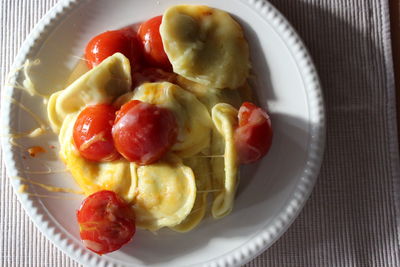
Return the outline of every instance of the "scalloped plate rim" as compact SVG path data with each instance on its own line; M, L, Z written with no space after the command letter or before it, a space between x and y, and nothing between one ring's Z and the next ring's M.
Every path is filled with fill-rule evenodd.
M238 248L209 261L198 263L207 266L239 266L249 261L259 255L272 245L290 227L304 206L315 184L322 162L325 145L325 134L326 130L325 119L325 112L322 93L317 73L311 58L306 48L294 29L281 13L271 4L264 0L236 0L249 5L257 13L262 16L264 21L270 24L279 35L295 59L296 63L300 70L306 89L314 91L317 103L313 109L318 110L318 125L310 126L311 133L314 133L309 144L310 150L306 165L313 165L306 168L308 175L299 180L296 188L277 217L273 219L275 228L270 227L259 230L258 235L242 245ZM34 204L30 197L23 196L18 192L18 188L21 184L19 180L11 179L11 183L19 201L30 218L41 232L54 244L72 258L82 264L87 265L107 264L117 265L117 263L108 261L104 258L100 259L94 253L78 248L72 249L72 245L65 245L70 240L60 239L60 233L52 233L58 231L54 225L48 227L49 222L42 220L41 215L37 213L36 208L31 208ZM49 10L45 15L35 26L23 43L14 61L12 68L22 65L29 53L42 34L46 34L49 26L56 27L51 23L58 20L80 4L87 0L62 0ZM7 176L17 171L12 158L11 145L3 135L2 139L3 159L5 163ZM13 88L5 85L2 93L1 118L3 123L8 121L11 109L11 104L6 104L4 98L5 92L13 92ZM304 60L307 64L300 69L299 60ZM312 82L304 81L304 75L311 77ZM279 20L278 25L273 25L273 19ZM282 24L285 29L278 29ZM294 44L288 44L290 39ZM291 206L291 213L287 210ZM289 34L283 37L284 32ZM313 160L309 159L312 153ZM294 54L295 49L299 50Z

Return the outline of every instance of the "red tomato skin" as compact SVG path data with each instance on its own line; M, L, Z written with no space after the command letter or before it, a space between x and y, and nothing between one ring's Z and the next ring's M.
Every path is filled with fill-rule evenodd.
M172 146L176 141L178 129L175 117L171 111L152 104L142 102L138 100L132 100L122 106L117 115L112 131L113 138L118 152L128 160L136 163L140 165L146 165L158 161Z
M112 161L118 158L119 154L115 148L111 133L112 127L115 117L116 110L112 105L104 104L98 104L96 105L88 106L80 113L74 125L73 134L74 145L79 152L81 156L88 160L100 162Z
M142 24L141 25L138 31L138 36L143 48L144 53L144 57L148 65L152 67L156 67L161 68L167 71L172 71L172 66L164 49L161 36L159 30L162 20L162 16L157 16L151 19L150 19Z
M249 164L257 161L267 154L271 146L273 134L270 118L266 112L261 108L249 102L244 102L240 108L238 116L239 118L239 125L236 129L234 134L235 144L238 152L239 162L242 164Z
M104 190L95 193L87 197L82 203L80 208L77 212L77 219L80 229L80 236L85 246L90 250L100 255L117 250L130 241L134 235L136 230L134 213L131 207L125 202L115 193L112 191Z
M136 32L129 28L123 28L125 29L111 31L107 31L96 36L90 40L86 47L85 52L85 57L87 61L87 64L90 69L101 63L105 59L110 56L118 52L119 52L126 56L130 61L132 71L140 68L142 59L141 45L137 37Z

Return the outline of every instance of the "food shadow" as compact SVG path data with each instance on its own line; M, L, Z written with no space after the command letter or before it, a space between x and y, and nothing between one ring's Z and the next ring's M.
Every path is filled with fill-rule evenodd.
M266 226L274 217L285 206L288 194L294 190L300 178L307 159L309 131L311 125L305 121L286 114L271 114L272 121L275 126L273 144L269 154L260 162L243 167L241 171L241 178L232 213L222 219L214 220L209 214L197 228L187 233L177 233L167 229L163 229L154 234L147 231L138 231L134 241L120 250L125 253L130 254L145 264L155 264L172 260L180 255L193 253L215 241L233 238L247 238L254 234L254 229ZM153 251L157 251L157 257L148 251L151 246Z
M156 234L145 231L138 231L135 241L120 250L125 253L131 254L145 264L156 264L160 262L167 262L174 259L180 255L194 252L212 242L213 238L224 239L235 237L246 237L253 233L253 229L258 225L264 225L285 205L285 201L279 202L280 207L275 210L270 209L266 212L258 207L268 206L269 201L276 203L280 193L288 189L288 184L299 179L306 160L307 146L308 131L311 126L304 120L285 114L270 114L274 129L274 138L270 153L261 162L240 168L241 178L236 197L234 208L231 214L219 220L214 220L209 213L198 227L188 233L179 233L166 229L162 229ZM267 101L272 101L276 99L270 76L270 69L262 51L259 39L253 29L244 21L239 18L235 17L243 27L250 46L253 73L256 78L249 82L253 88L253 99L268 110ZM147 246L158 252L156 257L148 251ZM290 166L290 162L296 162L297 169Z
M245 37L248 42L249 46L250 57L251 67L251 71L250 76L248 80L253 92L252 100L268 110L267 101L272 101L276 99L276 95L274 93L274 89L272 85L271 78L270 68L266 59L266 57L261 46L259 37L252 27L245 21L238 17L233 15L234 19L239 22L242 27L244 31Z

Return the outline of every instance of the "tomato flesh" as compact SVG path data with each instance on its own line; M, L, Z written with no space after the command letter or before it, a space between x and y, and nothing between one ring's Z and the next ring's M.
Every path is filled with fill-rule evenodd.
M117 151L128 160L136 163L140 165L145 165L150 164L160 159L171 147L176 141L178 129L175 117L170 110L137 100L133 100L123 105L117 115L114 125L112 129L112 133Z
M165 52L163 45L161 36L159 30L162 20L162 16L157 16L143 23L140 27L138 31L139 40L140 40L143 46L144 54L145 59L147 64L153 67L158 67L168 71L172 70L171 64Z
M73 138L75 146L80 153L81 156L89 160L101 162L114 160L118 158L119 154L115 148L111 132L115 117L116 110L112 105L104 104L99 104L86 107L79 115L74 125L73 134Z
M110 56L118 52L122 53L124 55L130 60L131 68L133 70L140 68L142 55L141 48L139 41L136 34L133 30L129 28L124 29L111 31L107 31L96 36L87 44L85 52L85 58L86 58L88 67L91 68L99 64L105 59Z
M239 125L235 131L234 137L240 163L245 164L256 162L265 155L266 155L271 146L273 133L269 116L263 109L249 102L244 102L240 108L238 116L239 118Z
M103 190L95 193L87 197L82 203L80 208L77 212L77 219L80 230L80 236L85 246L94 252L100 254L105 254L117 250L131 240L136 230L134 213L131 207L112 191Z

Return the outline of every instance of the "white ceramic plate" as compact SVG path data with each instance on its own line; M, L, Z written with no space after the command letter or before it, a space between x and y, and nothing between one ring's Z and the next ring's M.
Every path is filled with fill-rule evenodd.
M250 45L253 68L258 80L255 90L260 103L270 111L275 134L271 151L260 163L241 168L241 182L232 214L220 220L206 219L192 232L180 234L167 230L160 231L157 235L141 230L137 232L133 242L118 251L101 257L85 249L80 242L75 216L75 212L81 201L81 197L59 193L50 193L28 183L29 191L36 194L51 195L56 198L40 197L17 193L18 197L28 214L42 232L61 249L77 261L88 266L118 265L129 266L222 266L243 264L262 252L281 236L301 210L312 189L320 168L324 146L325 126L323 102L318 78L311 60L300 39L282 15L267 2L252 0L151 0L85 1L63 0L43 18L26 40L15 61L14 68L21 66L27 59L41 59L41 64L32 69L33 81L39 91L49 93L63 88L67 78L90 38L104 31L139 22L162 13L169 6L177 4L205 4L230 12L242 25ZM61 170L65 168L58 158L57 150L48 147L57 144L57 137L50 132L38 138L24 138L16 140L24 147L40 145L49 151L35 158L25 157L26 152L10 144L8 138L3 138L2 142L7 171L16 192L24 182L14 177L20 176L41 183L72 188L76 187L69 173L35 174L31 171L45 170L48 166L55 170ZM3 90L2 105L3 134L28 131L36 127L36 123L28 113L9 101L9 97L16 99L46 121L45 107L39 97L32 97L25 92L8 86ZM15 75L11 83L22 82L24 75Z

